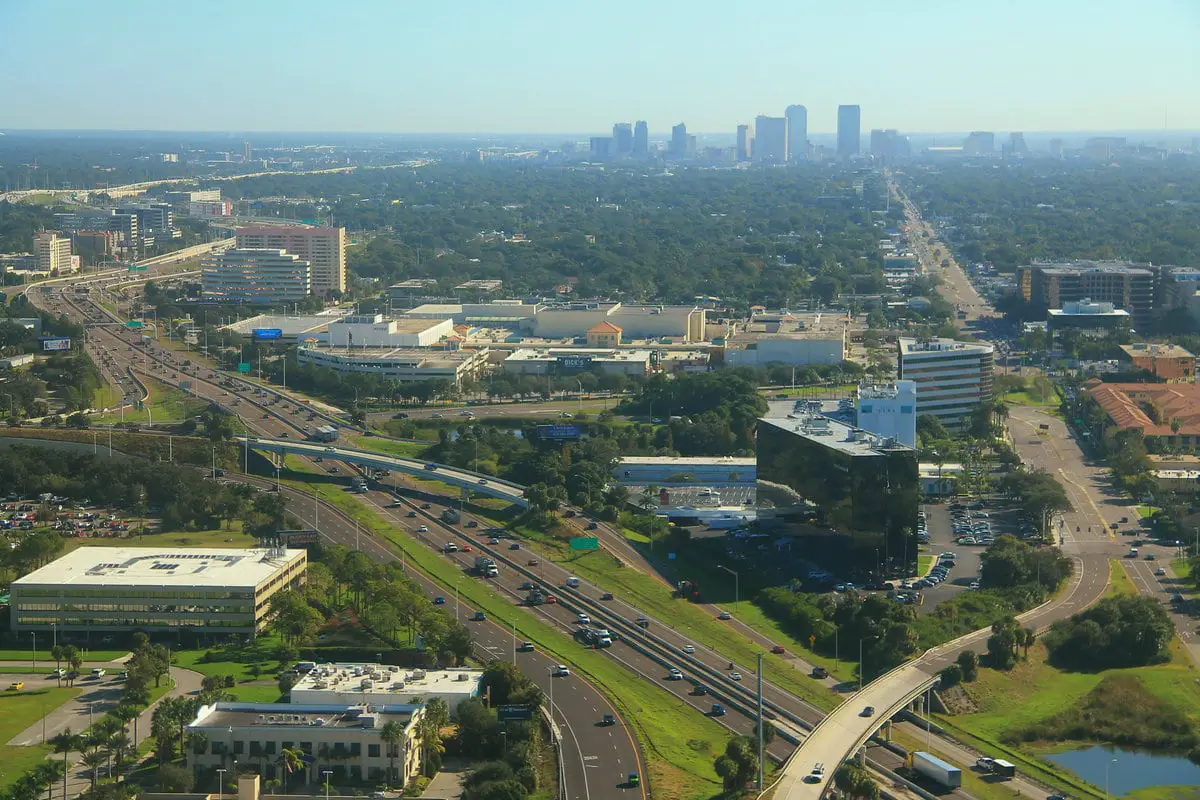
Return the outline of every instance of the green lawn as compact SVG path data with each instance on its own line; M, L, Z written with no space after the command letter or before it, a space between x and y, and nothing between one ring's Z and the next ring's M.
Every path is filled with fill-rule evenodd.
M248 685L240 685L226 691L233 695L236 701L243 702L266 703L286 702L280 695L277 686L252 684Z
M1135 506L1135 510L1139 518L1145 519L1150 517L1157 512L1161 510L1158 507L1141 505Z
M1110 577L1105 597L1124 596L1136 596L1137 591L1122 561L1118 559L1111 559L1110 564Z
M1171 643L1172 661L1162 665L1089 673L1063 672L1046 663L1046 652L1040 641L1030 649L1028 660L1021 661L1008 673L982 668L978 682L966 685L966 690L979 709L976 713L948 717L940 716L939 721L954 730L969 744L973 742L991 755L1009 758L1036 776L1041 777L1072 793L1098 795L1097 791L1072 774L1037 758L1045 746L1011 744L1012 737L1036 723L1074 708L1107 676L1128 675L1135 677L1149 693L1186 713L1194 723L1200 723L1200 686L1196 670L1178 642ZM1123 593L1128 576L1116 578ZM1117 563L1113 571L1124 574L1124 568Z
M1200 800L1200 787L1181 785L1179 786L1158 786L1135 790L1125 795L1128 800Z
M917 574L919 576L926 576L932 568L936 557L932 555L918 555Z
M123 414L119 411L94 415L91 419L92 423L98 425L122 422L149 423L152 417L154 422L173 421L183 421L203 411L209 405L204 401L190 397L180 390L154 379L138 375L150 393L148 407L144 409L126 408Z
M423 453L430 446L417 443L398 441L376 437L367 437L359 434L343 433L342 438L349 446L381 453L399 458L420 459Z
M512 604L478 581L462 579L461 572L441 557L411 539L381 516L334 485L292 482L299 487L312 490L357 519L367 529L405 552L407 561L451 591L457 583L463 601L486 612L490 618L507 625L514 621L519 635L565 663L573 664L606 693L635 731L644 751L656 799L695 800L712 797L720 787L711 763L723 749L727 734L725 729L654 684L630 678L629 673L601 654L580 647L576 642Z
M279 646L279 639L274 634L257 637L252 644L227 647L215 647L204 650L190 650L173 653L173 664L206 675L232 676L239 681L253 681L272 678L281 666L276 656Z
M25 691L0 693L0 759L3 763L0 773L0 789L4 789L45 759L51 751L50 745L42 745L26 747L8 746L7 742L64 703L82 692L82 687L61 688L50 686Z
M1190 578L1190 566L1187 559L1173 559L1170 563L1172 570L1179 579L1186 580Z
M209 530L192 532L175 532L152 534L122 538L69 538L65 540L65 550L69 551L80 547L93 546L146 547L217 547L236 548L257 546L257 539L241 532L241 521L234 521L230 529Z

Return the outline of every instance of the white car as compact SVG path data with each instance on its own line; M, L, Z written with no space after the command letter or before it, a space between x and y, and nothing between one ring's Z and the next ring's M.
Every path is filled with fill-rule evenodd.
M570 675L569 669L566 665L558 664L552 669L552 677L565 677Z
M583 613L579 613L576 620L577 624L587 625L591 623L589 615Z
M675 668L670 668L667 676L667 680L674 681L678 681L683 680L683 674L679 669Z
M735 681L741 681L742 677L741 673L737 671L730 672L730 678Z
M429 530L427 526L423 525L417 529L417 532L422 533L427 533Z
M695 646L688 645L683 648L683 652L690 655L696 653Z

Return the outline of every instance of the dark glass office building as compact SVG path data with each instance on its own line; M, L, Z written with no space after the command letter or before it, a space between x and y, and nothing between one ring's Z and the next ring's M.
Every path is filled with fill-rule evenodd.
M806 528L813 533L846 537L848 548L859 567L873 569L879 564L915 566L919 479L916 450L893 439L887 439L818 414L812 413L785 418L760 420L757 439L757 473L760 499L770 499L774 505L773 519L783 524L797 523L801 536Z

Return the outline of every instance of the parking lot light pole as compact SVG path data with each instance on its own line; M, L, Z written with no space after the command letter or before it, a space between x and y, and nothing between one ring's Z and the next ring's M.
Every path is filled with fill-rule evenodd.
M735 610L740 612L740 605L739 601L740 599L739 576L738 572L728 567L721 565L716 565L721 569L733 575L735 580Z

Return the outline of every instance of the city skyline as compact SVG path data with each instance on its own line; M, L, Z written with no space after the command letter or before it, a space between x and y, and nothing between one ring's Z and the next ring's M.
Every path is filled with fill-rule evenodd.
M215 0L199 8L127 0L119 31L108 7L57 0L13 0L0 8L0 23L9 34L0 62L11 76L3 124L10 129L416 133L495 133L606 132L614 120L662 120L650 128L659 133L680 120L699 133L729 131L760 114L779 116L792 103L807 107L810 136L835 132L838 105L862 106L861 130L892 129L913 133L996 131L1179 131L1200 129L1200 107L1185 93L1200 80L1200 57L1193 43L1200 26L1200 6L1190 0L1146 0L1133 15L1114 0L1061 0L1053 4L1011 0L1002 15L985 6L949 6L941 0L919 0L900 17L889 4L868 0L867 8L803 7L778 0L764 0L759 14L731 17L714 30L709 18L723 7L707 0L661 2L648 6L613 0L611 14L583 19L577 11L542 0L526 0L517 13L503 5L461 0L421 7L357 0L338 5L335 13L314 0L248 4ZM73 58L44 59L44 31L54 28L56 51L86 57L87 70ZM136 56L121 46L97 47L113 41L136 43ZM746 70L728 69L740 58Z

